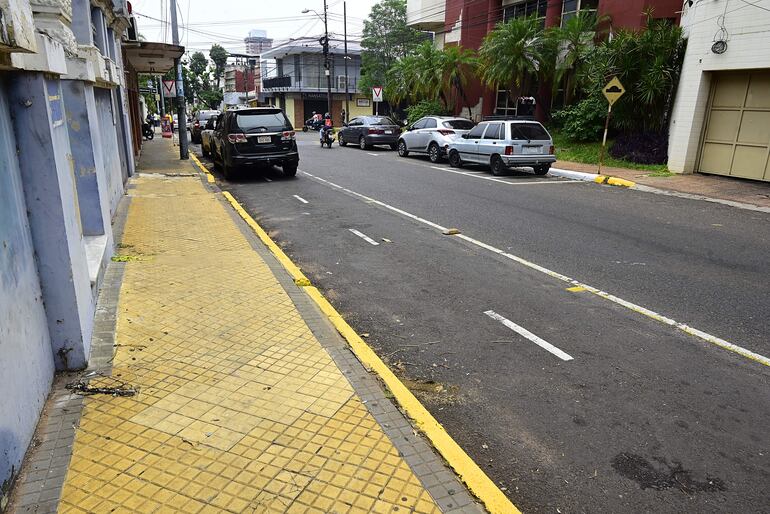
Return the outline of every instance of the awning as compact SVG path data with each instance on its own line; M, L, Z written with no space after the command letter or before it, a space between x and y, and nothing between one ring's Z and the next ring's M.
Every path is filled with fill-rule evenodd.
M173 64L174 59L179 58L184 54L184 46L153 42L136 41L130 43L124 41L123 45L126 57L130 64L138 73L151 74L163 74L173 68Z

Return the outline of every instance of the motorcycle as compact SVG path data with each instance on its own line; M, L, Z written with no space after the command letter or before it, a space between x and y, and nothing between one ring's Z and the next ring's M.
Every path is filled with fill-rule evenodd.
M153 127L149 124L148 123L144 123L142 128L143 134L144 137L148 140L152 140L154 137L154 131Z
M325 130L323 134L323 138L321 140L321 147L323 148L324 144L328 146L328 148L332 148L332 144L334 141L334 133L333 129L328 129L330 130Z
M306 119L305 124L302 129L304 133L308 131L308 130L318 132L324 124L323 120L315 120L311 118L307 120Z

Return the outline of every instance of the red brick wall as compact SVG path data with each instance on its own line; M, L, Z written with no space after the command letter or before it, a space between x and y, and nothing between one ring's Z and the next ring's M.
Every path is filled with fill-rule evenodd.
M653 16L656 18L675 18L678 24L680 16L678 12L682 9L683 0L602 0L599 5L599 12L610 16L613 28L621 28L638 29L643 27L645 23L644 11L649 8L653 8Z

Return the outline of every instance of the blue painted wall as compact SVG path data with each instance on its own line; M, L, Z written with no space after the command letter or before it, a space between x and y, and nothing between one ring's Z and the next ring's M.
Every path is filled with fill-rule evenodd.
M15 134L25 136L17 138L19 164L33 243L37 257L38 273L44 301L56 369L78 369L86 366L89 355L95 305L91 289L77 199L74 167L59 79L46 79L40 73L18 72L8 86L9 100Z
M38 278L16 151L16 144L10 116L5 84L0 79L0 484L8 480L12 470L17 471L32 437L41 410L49 390L54 370L53 357L40 285Z
M114 216L118 203L124 192L123 166L117 136L117 123L119 123L119 115L112 99L112 93L111 89L94 88L94 94L96 101L96 111L98 115L102 146L102 153L107 185L106 193L108 200L110 217Z

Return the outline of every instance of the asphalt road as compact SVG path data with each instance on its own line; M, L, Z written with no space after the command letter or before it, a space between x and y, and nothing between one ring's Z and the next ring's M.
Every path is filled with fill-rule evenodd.
M267 170L229 183L217 178L270 233L353 325L416 393L448 431L524 512L767 512L770 501L770 368L625 307L625 300L764 356L770 355L770 215L710 203L519 173L496 180L481 168L460 174L444 165L435 167L422 158L402 159L388 149L320 148L311 135L300 135L301 171L296 179L281 179L279 170ZM548 269L619 297L615 303L554 277ZM461 235L446 235L432 224L460 229Z

